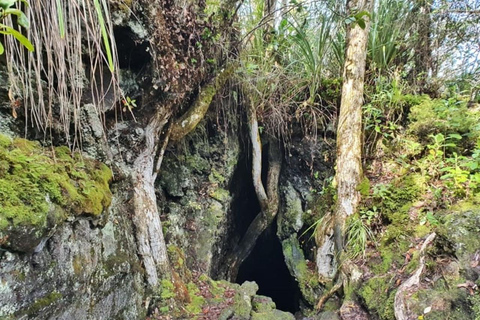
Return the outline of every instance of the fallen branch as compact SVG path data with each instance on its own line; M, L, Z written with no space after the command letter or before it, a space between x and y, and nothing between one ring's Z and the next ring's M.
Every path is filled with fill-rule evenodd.
M394 306L394 312L396 320L407 320L412 319L408 315L406 303L407 301L407 294L410 290L419 285L420 281L420 277L424 269L425 265L425 251L428 245L433 242L436 235L435 233L431 233L426 239L422 245L419 253L420 257L419 266L412 276L403 283L398 289L395 295Z

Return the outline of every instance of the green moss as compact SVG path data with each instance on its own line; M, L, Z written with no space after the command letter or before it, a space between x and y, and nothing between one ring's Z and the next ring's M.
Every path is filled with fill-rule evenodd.
M431 227L430 227L425 224L421 225L420 224L416 226L415 227L415 237L418 238L423 238L428 235L432 231Z
M0 134L0 148L6 148L10 146L12 142L12 139L9 137L5 135Z
M282 311L278 310L272 310L270 311L256 313L258 312L252 312L251 320L293 320L295 319L293 315L287 312Z
M175 289L174 284L170 281L166 279L164 279L161 281L160 292L160 296L162 300L170 299L175 297Z
M212 183L219 183L221 184L225 182L225 177L218 171L214 168L213 167L209 176L209 181Z
M65 215L59 214L58 208L74 214L84 214L99 215L110 204L112 195L108 186L113 174L110 169L97 161L82 158L78 155L71 155L66 147L55 148L55 153L50 150L40 147L38 143L22 139L14 139L10 144L5 136L0 135L0 165L0 234L10 234L21 227L27 227L32 233L32 227L38 237L46 231L50 224L59 224Z
M316 273L308 268L303 252L298 241L294 234L288 239L282 241L283 254L288 268L298 282L301 291L303 296L310 304L314 305L317 299L318 299L317 292L320 286Z
M209 194L211 197L223 203L229 200L230 198L230 192L222 188L216 188Z
M409 118L411 121L409 128L409 132L419 137L424 144L428 143L429 135L441 133L446 136L453 133L460 134L464 134L467 138L463 143L469 144L474 143L480 134L478 123L480 119L480 113L474 109L469 109L466 102L455 98L447 99L449 100L424 98L421 103L411 108Z
M410 243L410 238L406 235L407 231L397 226L389 226L378 248L380 255L381 261L377 261L376 259L371 259L369 262L373 272L378 275L382 275L388 272L393 267L400 268L404 262L404 258L403 254L408 251Z
M357 192L358 190L363 197L368 196L370 193L370 182L368 178L366 177L364 177L361 181L359 185L357 187Z
M62 298L63 297L61 293L55 291L49 294L43 298L37 299L33 305L29 308L28 307L27 314L30 316L34 315L36 314L44 308L51 305Z
M183 281L187 282L191 280L191 273L188 269L185 262L186 258L184 253L181 248L178 247L174 245L168 245L167 250L168 256L170 261L173 268L180 276L183 280Z
M369 280L363 285L359 291L359 295L370 312L378 315L380 319L385 320L393 320L395 319L393 306L395 294L395 290L391 290L391 283L386 278L382 277L374 277Z
M268 312L275 309L276 305L270 297L263 296L259 295L257 295L253 297L252 301L252 305L253 311L260 313L264 312Z
M201 313L202 309L202 307L205 303L205 297L204 299L201 295L200 297L200 291L196 285L194 283L190 282L187 286L187 287L191 301L185 308L190 314L197 314Z
M185 157L186 166L191 169L195 172L199 174L206 173L209 171L210 167L209 161L196 154L193 155L189 155Z

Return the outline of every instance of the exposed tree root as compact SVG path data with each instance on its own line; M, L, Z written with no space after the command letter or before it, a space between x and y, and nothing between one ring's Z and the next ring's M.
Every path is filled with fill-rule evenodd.
M258 238L274 220L278 211L279 203L278 186L281 167L281 161L282 157L279 145L276 141L271 141L269 145L268 160L268 166L266 190L262 181L262 145L258 128L258 124L255 109L252 105L249 109L249 131L252 144L252 175L255 192L260 205L261 211L252 222L240 242L227 260L229 267L227 273L227 277L233 281L237 276L240 265L249 255L252 251Z
M420 277L425 267L425 251L428 245L432 243L435 238L436 234L432 232L426 239L422 245L419 253L420 257L419 266L410 278L405 281L398 289L395 295L394 306L394 312L396 320L408 320L413 318L408 314L407 303L408 293L420 284Z
M335 284L331 289L320 298L315 308L318 311L320 311L323 307L326 301L329 299L337 292L342 288L343 284L343 276L340 275Z

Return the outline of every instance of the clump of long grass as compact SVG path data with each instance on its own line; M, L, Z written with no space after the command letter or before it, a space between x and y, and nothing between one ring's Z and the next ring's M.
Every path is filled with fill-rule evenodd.
M387 72L398 64L402 54L406 54L406 45L408 36L410 19L412 15L409 3L401 0L378 0L373 11L371 22L371 26L368 41L368 59L372 64L371 68L375 69L381 73Z
M5 47L10 88L10 96L20 99L25 109L26 127L36 127L46 134L53 128L64 132L67 143L73 148L81 146L81 109L84 98L88 97L95 106L98 117L102 119L104 112L112 106L106 105L105 94L112 91L116 97L118 85L118 71L116 50L111 19L107 0L31 0L26 14L31 27L23 32L36 48L34 52L26 51L19 42L11 38L6 38ZM11 20L6 22L13 24Z
M352 259L359 257L365 257L368 242L374 240L374 235L370 227L364 222L360 216L355 215L350 217L347 221L346 232L346 243L347 251L349 255Z

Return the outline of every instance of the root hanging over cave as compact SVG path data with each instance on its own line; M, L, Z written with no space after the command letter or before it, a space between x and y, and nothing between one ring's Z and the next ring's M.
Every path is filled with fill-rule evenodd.
M253 184L258 201L260 205L260 211L251 223L243 237L227 259L227 262L230 268L227 272L227 278L233 281L236 279L240 266L251 253L259 237L275 219L279 208L279 197L278 188L282 159L282 153L278 141L270 141L268 145L268 169L266 183L265 187L262 178L262 145L255 107L250 106L248 110L248 115L249 133L252 145L252 174Z

